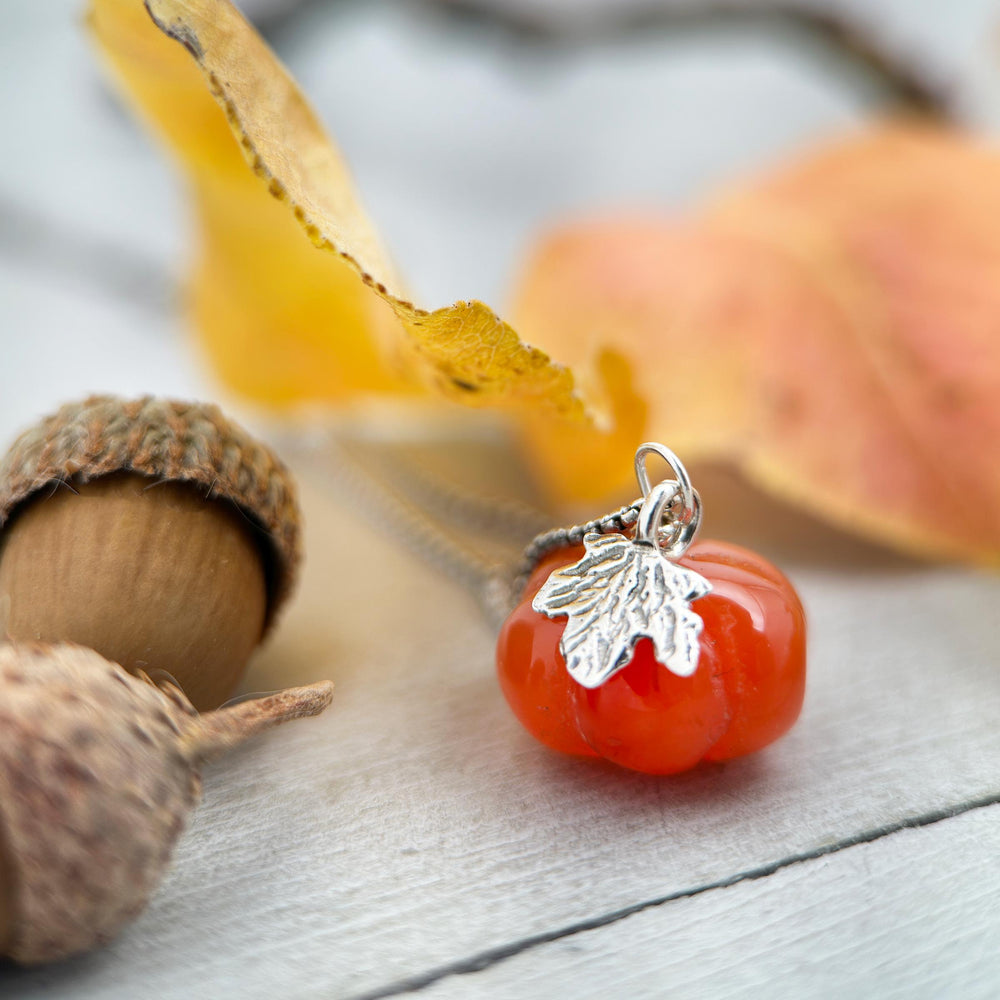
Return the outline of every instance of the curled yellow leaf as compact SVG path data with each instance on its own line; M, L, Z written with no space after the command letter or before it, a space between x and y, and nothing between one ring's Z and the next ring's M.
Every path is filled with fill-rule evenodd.
M483 303L470 300L431 311L417 306L408 298L355 194L343 162L289 74L233 5L223 0L146 0L92 0L90 22L102 49L131 96L180 157L193 181L203 238L192 289L195 318L217 370L235 389L270 404L306 399L342 402L364 392L414 392L417 385L432 383L442 394L472 405L508 405L529 401L574 420L584 418L584 407L569 370L527 344Z

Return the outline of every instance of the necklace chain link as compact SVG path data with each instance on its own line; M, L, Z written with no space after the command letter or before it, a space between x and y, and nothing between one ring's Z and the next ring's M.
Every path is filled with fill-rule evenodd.
M583 523L541 531L525 546L520 557L504 562L489 559L471 546L457 541L450 530L456 528L501 537L514 544L548 518L525 502L484 496L438 479L421 467L393 465L397 480L401 471L406 482L405 493L384 474L379 474L357 447L329 433L318 438L285 442L284 451L306 452L313 467L321 466L327 480L349 504L380 524L390 523L394 534L410 551L471 590L489 621L498 627L516 603L534 569L545 556L557 549L581 545L587 534L634 533L644 501L642 497L610 513ZM680 498L677 492L665 509L665 520L669 521Z

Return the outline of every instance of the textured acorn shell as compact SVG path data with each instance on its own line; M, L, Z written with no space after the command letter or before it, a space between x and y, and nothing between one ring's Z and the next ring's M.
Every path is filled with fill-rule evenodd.
M147 397L131 400L110 396L96 396L66 405L20 435L0 462L0 531L21 504L42 491L54 489L67 482L85 482L117 472L134 472L158 480L185 482L201 487L212 498L230 501L267 534L265 557L268 590L267 627L274 621L275 615L294 587L301 557L301 525L295 485L287 469L269 448L225 416L215 405Z
M201 796L200 766L269 727L322 712L331 703L332 683L320 682L199 715L176 687L159 688L82 646L34 644L0 644L0 955L28 965L59 960L104 944L143 909L162 877L189 812Z
M0 866L6 875L6 903L0 901L8 931L0 952L24 964L60 959L106 941L126 922L140 912L160 880L187 814L200 798L201 781L194 766L181 750L180 737L184 720L196 713L182 698L173 698L81 646L0 646Z

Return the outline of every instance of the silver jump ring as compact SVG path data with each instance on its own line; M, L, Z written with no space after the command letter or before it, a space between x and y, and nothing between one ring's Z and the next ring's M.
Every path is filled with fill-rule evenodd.
M644 497L650 493L651 487L646 461L649 454L656 454L666 462L675 476L681 491L682 500L686 509L690 509L694 507L693 488L687 470L677 455L663 445L655 442L646 442L639 446L635 455L635 473L641 491Z
M636 537L638 541L657 546L667 558L678 559L694 540L700 525L701 515L701 497L693 487L684 465L672 451L659 443L646 442L637 449L635 459L636 478L645 497L637 520ZM651 487L646 462L648 454L655 454L666 461L677 478L661 482ZM681 511L671 519L667 540L663 538L662 526L667 507L679 492L683 505Z
M668 506L677 492L677 482L669 480L652 487L640 510L636 526L636 541L657 547L668 559L675 560L681 557L692 543L700 527L701 515L701 501L697 490L693 491L693 505L689 508L685 508L680 517L670 522L668 531L664 532L663 522Z

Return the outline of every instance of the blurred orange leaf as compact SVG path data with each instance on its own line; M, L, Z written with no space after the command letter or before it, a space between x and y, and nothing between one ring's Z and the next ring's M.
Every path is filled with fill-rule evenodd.
M684 454L727 458L762 486L841 525L919 553L997 563L1000 558L1000 158L991 146L943 129L896 126L877 129L812 155L763 180L733 190L687 222L617 220L572 227L546 239L530 261L514 314L522 332L574 369L604 355L629 374L609 408L635 424L630 436L664 439ZM587 461L565 451L563 437L581 432L532 419L526 440L540 463L574 497L610 486L582 473Z

